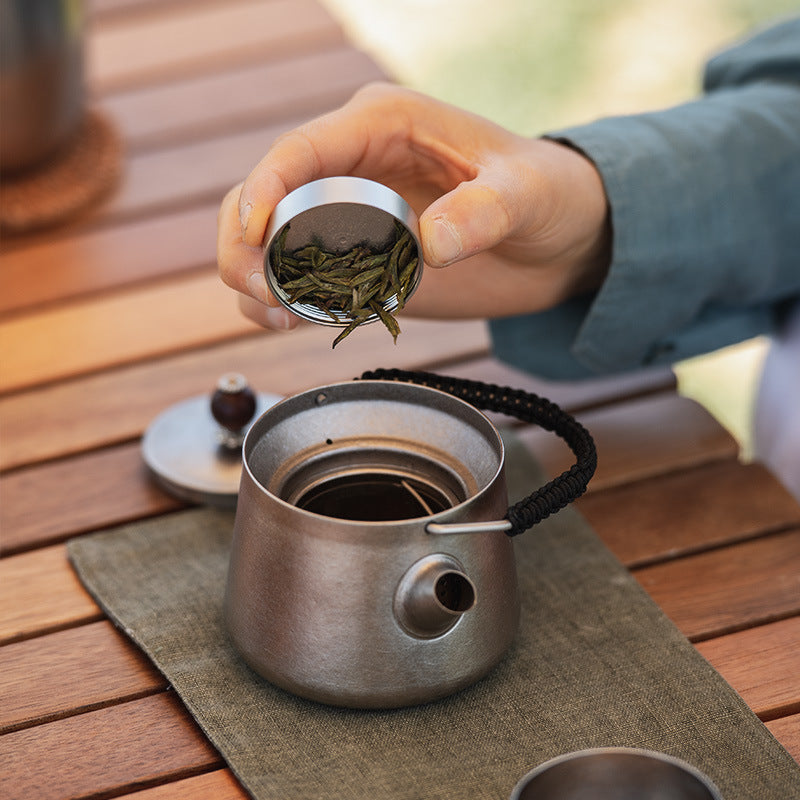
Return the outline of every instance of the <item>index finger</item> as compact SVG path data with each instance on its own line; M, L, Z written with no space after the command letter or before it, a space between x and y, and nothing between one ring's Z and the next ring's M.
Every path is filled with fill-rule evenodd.
M244 182L239 201L239 214L242 225L242 238L247 245L256 247L262 244L268 220L276 204L291 191L306 183L319 178L351 174L364 167L371 152L386 154L386 141L394 137L406 127L400 114L376 114L374 105L369 109L364 96L373 98L392 91L389 86L376 85L361 91L345 106L305 124L278 138L267 153Z

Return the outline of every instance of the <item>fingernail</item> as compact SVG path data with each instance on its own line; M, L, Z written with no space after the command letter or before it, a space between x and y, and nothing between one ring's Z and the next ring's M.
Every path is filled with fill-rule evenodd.
M253 271L247 276L246 283L249 292L254 298L265 304L267 303L267 287L266 280L262 272L258 271Z
M429 246L434 261L443 265L454 261L459 258L462 252L462 242L459 233L449 220L441 216L433 221Z
M276 330L289 330L291 326L290 312L282 307L267 307L265 314L267 325Z
M241 204L239 209L240 221L242 232L242 239L244 242L245 239L247 228L252 211L252 203L246 202Z

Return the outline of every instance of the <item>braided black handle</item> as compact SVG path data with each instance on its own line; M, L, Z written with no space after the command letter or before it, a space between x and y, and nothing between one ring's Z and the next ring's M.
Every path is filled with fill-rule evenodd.
M362 373L361 379L392 380L418 384L443 391L462 399L479 409L504 413L525 422L537 424L563 438L576 457L576 463L568 470L509 508L505 516L511 524L508 536L517 535L564 507L583 494L597 466L596 449L591 435L580 423L554 403L535 394L483 382L438 375L434 373L393 369L378 369Z

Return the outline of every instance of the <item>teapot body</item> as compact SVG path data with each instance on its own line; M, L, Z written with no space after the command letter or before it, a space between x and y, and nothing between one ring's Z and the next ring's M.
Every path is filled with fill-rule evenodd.
M243 469L232 544L225 604L226 623L235 647L255 672L292 693L328 704L364 708L390 708L426 702L451 694L477 681L499 662L513 640L518 625L519 605L512 540L500 529L474 533L447 532L449 524L500 521L507 510L503 444L495 428L484 415L459 399L430 388L386 381L355 381L312 390L271 407L252 427L243 446Z

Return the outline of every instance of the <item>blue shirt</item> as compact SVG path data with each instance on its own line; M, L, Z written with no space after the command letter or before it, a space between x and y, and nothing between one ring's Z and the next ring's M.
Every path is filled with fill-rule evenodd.
M567 379L669 363L777 329L786 310L800 299L800 16L763 31L712 59L706 66L701 98L660 112L609 118L549 135L583 152L599 169L609 201L613 234L613 252L607 279L596 293L575 298L547 312L490 321L494 353L501 359L530 372L555 379Z

